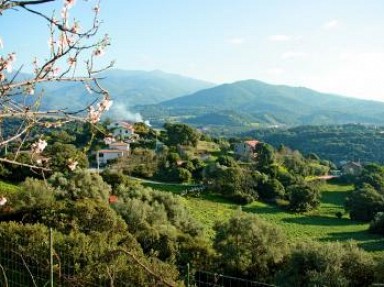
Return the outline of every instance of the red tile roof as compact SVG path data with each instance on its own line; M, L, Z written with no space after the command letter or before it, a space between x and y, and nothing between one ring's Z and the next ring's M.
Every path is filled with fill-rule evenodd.
M109 198L109 204L113 204L117 202L118 201L118 197L115 195L110 195Z
M254 140L248 140L250 141L246 141L244 142L253 148L255 148L255 147L259 142L260 144L260 141Z
M120 126L128 130L130 130L134 131L134 128L132 124L127 122L119 122Z

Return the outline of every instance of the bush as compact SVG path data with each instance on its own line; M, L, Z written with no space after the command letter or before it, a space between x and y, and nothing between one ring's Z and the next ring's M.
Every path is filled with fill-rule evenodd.
M97 174L90 172L86 170L78 170L66 176L60 173L57 173L52 176L50 180L51 184L57 189L56 193L57 193L58 198L75 200L80 199L88 198L99 199L108 202L109 196L111 192L111 188L108 184L103 181L102 177Z
M214 249L217 251L222 268L221 272L233 276L247 278L252 280L265 281L269 281L275 272L277 267L282 263L287 251L287 243L284 235L280 229L273 225L262 220L257 216L239 212L226 222L217 222L214 228L216 233L214 240Z
M231 200L235 203L239 204L244 205L248 204L254 201L254 199L251 195L247 194L238 193L232 196L231 195Z
M292 249L290 254L285 262L283 267L278 273L276 277L276 284L280 286L342 286L371 286L374 279L374 262L371 256L354 245L343 245L339 243L324 243L307 242L299 244Z
M384 235L384 212L378 212L375 216L373 220L371 222L369 228L369 232L377 234Z
M350 217L353 220L369 221L373 220L376 213L384 210L384 197L380 194L371 186L365 183L361 188L354 190L346 200L346 210L349 211Z
M109 169L105 169L101 174L102 177L105 182L110 185L113 189L120 185L121 184L127 186L133 185L134 184L134 180L133 180L128 176L120 172L113 171Z
M320 202L320 191L318 187L305 184L295 184L297 185L290 186L287 190L289 201L290 202L288 207L291 211L300 212L305 212L315 208L319 206Z
M277 179L273 178L268 180L265 183L261 184L260 188L258 188L258 193L261 199L268 201L277 199L278 198L283 198L285 194L285 189L283 185Z
M31 178L27 178L21 185L21 191L15 194L12 198L13 204L11 205L17 208L15 209L20 209L25 208L29 209L34 208L41 208L49 206L53 204L55 200L54 189L48 184L42 180L35 179Z

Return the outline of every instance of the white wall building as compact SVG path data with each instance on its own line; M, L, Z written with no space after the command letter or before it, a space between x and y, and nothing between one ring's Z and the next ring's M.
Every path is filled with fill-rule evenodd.
M116 159L123 156L129 152L130 150L130 146L128 143L120 142L115 142L117 143L112 143L109 145L109 149L103 149L98 151L96 155L97 159L98 165L104 165L108 163L108 161Z
M134 134L134 128L132 124L127 122L121 121L115 121L117 122L113 122L106 127L110 130L111 130L113 137L117 139L118 140L123 140L132 137Z

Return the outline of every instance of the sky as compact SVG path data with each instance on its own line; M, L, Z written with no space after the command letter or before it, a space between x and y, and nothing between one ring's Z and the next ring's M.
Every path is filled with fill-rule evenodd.
M192 0L103 0L101 4L102 33L107 33L111 36L112 44L105 56L105 60L116 59L115 68L131 70L159 70L213 82L218 84L248 79L255 79L274 84L282 84L294 86L302 86L321 91L353 97L384 101L384 0ZM30 63L33 56L47 55L49 32L43 21L21 11L6 11L0 18L0 37L4 43L4 49L0 50L0 54L15 50L18 54L18 64ZM71 13L85 23L90 17L90 6L94 5L95 0L84 1L78 0ZM45 5L41 10L47 12L61 5L63 0L57 0L52 4Z

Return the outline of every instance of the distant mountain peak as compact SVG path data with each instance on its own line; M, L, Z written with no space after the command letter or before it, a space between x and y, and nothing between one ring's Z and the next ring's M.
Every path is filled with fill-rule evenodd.
M285 85L275 85L252 79L247 79L228 84L227 83L198 91L189 95L164 102L158 105L158 109L162 111L163 115L167 115L173 119L177 119L198 125L208 125L212 122L218 123L219 119L224 120L224 115L236 114L237 124L246 126L270 124L289 125L334 124L355 123L384 124L384 103L358 99L318 92L304 87L293 87ZM231 121L227 116L225 120L227 127ZM152 110L156 110L155 106Z

